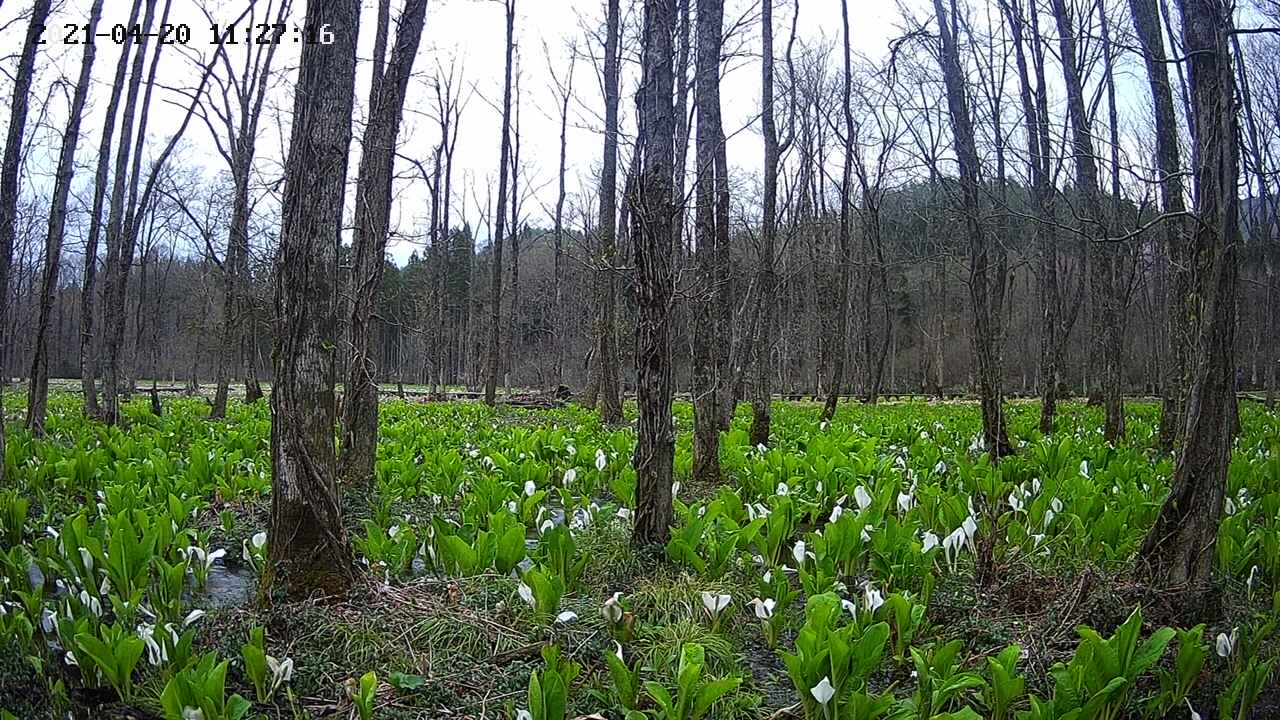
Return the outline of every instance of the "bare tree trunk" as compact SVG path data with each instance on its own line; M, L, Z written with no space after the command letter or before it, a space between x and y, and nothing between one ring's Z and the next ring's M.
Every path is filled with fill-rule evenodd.
M1235 250L1240 241L1237 187L1239 168L1235 88L1229 39L1233 26L1230 6L1218 0L1179 0L1182 17L1182 37L1187 59L1193 114L1195 213L1199 220L1190 238L1197 304L1196 343L1193 351L1192 380L1186 402L1186 429L1182 451L1178 455L1170 493L1139 554L1139 567L1160 587L1191 587L1184 606L1193 610L1202 602L1211 581L1235 427L1231 420L1234 404L1234 336L1237 271Z
M248 275L250 200L249 193L250 176L255 155L258 126L277 44L247 48L243 73L239 79L230 81L237 90L238 118L228 112L223 116L226 138L224 156L231 172L233 188L232 211L228 237L228 246L224 263L223 314L220 332L221 341L215 392L210 418L225 417L231 374L239 362L245 362L245 400L252 403L262 395L256 377L256 359L247 355L253 352L250 344L254 336L249 310ZM276 21L282 23L287 15L291 0L283 0L279 6Z
M511 103L514 38L515 0L504 0L506 11L506 56L503 96L497 205L494 222L494 232L492 238L490 297L491 322L489 344L489 366L485 384L485 403L493 407L496 403L496 393L499 375L502 369L501 355L502 315L502 253L506 226L506 206L508 189L507 172L510 159Z
M717 400L730 379L720 374L727 370L718 360L727 332L719 315L724 269L719 266L720 225L729 220L720 214L717 199L717 169L716 154L722 139L719 81L723 18L723 0L698 0L697 21L695 103L697 114L696 160L697 170L695 228L695 259L698 280L693 346L693 384L692 389L694 413L692 480L705 483L718 483L721 476L719 455L722 408Z
M1005 422L1000 378L997 372L997 352L992 325L993 308L990 298L989 247L980 216L979 163L954 28L955 4L952 0L950 14L943 4L944 0L933 0L939 27L941 60L950 119L959 168L959 180L963 220L969 248L969 288L974 320L974 341L978 372L979 397L982 409L984 442L992 457L997 459L1012 453Z
M1237 60L1241 105L1246 122L1247 134L1247 148L1252 162L1254 178L1259 191L1257 220L1252 233L1257 239L1263 262L1264 286L1262 316L1263 334L1257 338L1264 365L1262 382L1265 388L1265 403L1268 408L1274 408L1276 387L1277 367L1280 363L1280 321L1277 317L1277 291L1280 287L1276 277L1277 246L1274 235L1276 218L1267 165L1268 156L1266 142L1262 139L1255 110L1254 99L1246 67L1246 59L1241 48L1238 34L1231 38Z
M49 371L48 338L59 277L69 193L74 174L74 160L79 138L81 120L88 93L96 50L96 43L85 43L80 70L63 136L50 208L45 250L45 260L39 300L39 312L29 385L26 424L36 435L43 435L46 415ZM101 15L103 0L93 0L87 24L90 33L95 32Z
M566 80L558 86L561 101L559 155L557 197L554 214L553 283L553 301L552 318L554 354L552 383L557 394L564 380L563 370L567 330L563 296L564 280L563 240L564 231L563 213L566 196L567 130L569 103L573 93L573 77L576 54L571 54Z
M257 376L258 356L258 347L256 330L252 314L249 317L243 340L244 353L246 358L245 403L250 404L255 403L263 397L263 392Z
M514 62L513 95L512 155L510 173L511 199L511 297L504 378L504 386L509 393L511 386L511 374L517 369L515 365L519 350L519 329L521 325L520 272L520 239L521 230L519 212L519 175L521 138L520 123L520 107L521 107L519 54L517 49Z
M10 277L12 268L16 233L16 219L20 179L20 162L23 146L30 88L34 74L35 58L51 5L50 0L36 0L33 6L18 65L2 164L0 168L0 336L0 346L7 350L13 340L8 326ZM5 483L5 428L3 412L0 412L0 484ZM0 377L0 394L5 384L5 377Z
M597 275L597 292L600 305L595 337L593 386L587 394L590 401L597 397L601 421L608 424L616 424L622 421L622 398L619 353L616 343L616 315L617 293L615 274L618 224L617 187L617 172L620 62L619 53L621 18L619 0L607 0L605 53L603 67L603 82L605 106L605 131L600 183L598 232L599 236L599 251Z
M119 422L120 361L125 323L125 301L132 251L126 264L124 250L126 245L132 246L131 227L134 208L128 205L129 196L136 197L137 175L140 168L140 157L145 141L145 121L141 121L135 144L134 117L138 107L138 97L142 84L148 36L154 20L156 0L146 0L141 38L134 51L121 126L121 136L116 158L114 179L105 238L107 252L104 270L104 335L103 354L106 362L103 392L103 420L110 424ZM145 118L152 85L148 82L141 116ZM130 176L130 153L134 153L133 172ZM171 0L166 0L165 14ZM153 62L152 73L157 65Z
M407 0L400 17L390 60L385 69L375 71L376 84L371 90L370 116L365 131L357 186L351 288L349 375L344 389L342 446L339 458L339 477L352 485L373 481L378 427L378 390L374 375L376 369L370 354L373 312L381 288L390 218L395 153L406 90L423 29L427 0ZM375 66L382 66L383 57L374 57Z
M80 361L85 416L96 417L101 414L95 381L98 357L93 347L97 276L97 259L110 165L110 159L116 116L125 85L133 34L127 32L117 63L110 99L106 109L95 177L93 204L86 243L84 277L82 285L80 309ZM134 0L129 19L129 27L135 26L143 0Z
M452 65L447 76L437 75L435 85L436 102L441 139L440 152L443 157L441 168L443 177L438 182L440 226L437 231L437 239L441 246L436 249L437 257L434 286L438 301L436 305L436 322L439 338L435 345L433 383L438 392L444 392L446 381L457 381L457 365L460 361L462 340L470 295L469 264L463 288L463 298L453 298L450 292L450 281L455 261L454 237L451 227L452 167L462 109L461 99L455 93L455 75ZM451 361L452 365L446 371L446 364Z
M1126 275L1126 259L1129 244L1109 240L1102 251L1107 263L1099 270L1103 273L1107 294L1107 324L1102 339L1106 368L1104 394L1107 436L1113 443L1123 440L1126 426L1123 403L1124 381L1124 339L1127 329L1127 306L1129 279ZM1122 216L1123 199L1120 178L1120 151L1119 124L1115 85L1115 51L1109 30L1105 6L1099 5L1099 18L1103 44L1104 78L1108 104L1108 121L1110 135L1111 191L1110 235L1119 235L1125 226Z
M715 282L717 286L713 301L718 332L713 340L717 351L715 358L717 377L715 399L720 429L727 431L741 395L742 383L734 384L730 380L743 378L740 365L744 343L734 343L736 324L735 320L730 245L730 198L728 180L727 143L721 117L718 91L716 97L716 126L719 130L719 140L714 147L716 223L715 228Z
M842 107L844 122L844 167L840 189L841 201L838 262L839 266L836 316L838 328L833 338L834 356L831 382L821 416L824 421L834 417L839 397L846 382L846 361L849 350L851 317L850 308L850 291L852 266L851 243L852 208L850 195L852 190L852 169L854 154L854 137L855 128L851 106L852 84L851 47L848 14L848 0L841 0L841 13L843 28L843 51L844 63Z
M270 600L278 592L293 600L316 593L343 594L355 577L354 561L344 526L337 487L334 443L337 261L353 106L356 43L360 10L360 0L308 0L305 27L327 26L335 33L332 44L303 44L293 110L293 125L285 171L281 239L275 265L275 293L272 410L272 505L267 566L261 584L262 600Z
M637 397L639 412L636 447L633 462L636 472L636 508L632 542L638 546L665 545L673 522L672 487L674 436L671 413L672 391L671 364L671 311L673 299L673 250L675 203L672 188L675 119L673 109L673 35L679 19L675 0L644 0L642 67L644 74L641 92L643 139L642 168L634 201L638 232L633 239L637 277L638 316L636 338Z
M1024 44L1023 26L1025 19L1020 0L1002 0L1001 4L1013 39L1028 150L1027 160L1036 217L1034 230L1039 257L1038 284L1041 321L1039 368L1041 397L1040 431L1046 434L1052 432L1056 409L1060 351L1058 335L1060 308L1057 243L1052 228L1052 193L1049 176L1050 141L1047 124L1037 108L1035 96L1045 88L1033 86ZM1033 51L1038 55L1039 32L1033 34ZM1038 17L1038 10L1032 2L1026 10ZM1032 22L1038 26L1038 21L1034 16Z
M1098 384L1106 411L1105 433L1108 441L1119 442L1124 436L1124 419L1122 399L1119 395L1119 366L1112 347L1119 341L1116 315L1114 281L1116 258L1114 243L1107 240L1108 233L1102 208L1096 159L1077 61L1076 32L1063 0L1053 0L1052 7L1059 34L1059 43L1072 130L1072 142L1077 186L1084 200L1084 223L1091 238L1095 241L1091 258L1092 322L1095 342L1099 343L1101 359L1102 377Z
M756 446L769 444L770 436L772 389L772 347L775 339L777 319L777 286L775 250L777 227L777 179L780 153L774 106L773 0L762 0L762 105L761 116L764 146L763 203L758 299L759 329L753 342L754 368L752 388L752 407L753 417L750 432L750 443Z

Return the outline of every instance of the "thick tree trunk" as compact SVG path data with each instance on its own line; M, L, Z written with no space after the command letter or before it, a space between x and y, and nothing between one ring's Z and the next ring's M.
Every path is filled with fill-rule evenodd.
M378 428L378 388L375 381L375 368L370 350L374 307L381 288L390 218L395 153L406 90L423 29L427 0L407 0L400 17L390 60L384 72L375 72L377 83L371 91L370 116L365 132L357 185L351 287L352 300L349 330L351 344L344 398L339 477L349 483L365 483L373 480ZM375 64L381 66L383 58L376 56Z
M502 281L503 277L502 258L506 229L506 207L508 191L507 171L510 162L511 92L514 39L515 0L505 0L506 20L506 54L502 110L498 194L493 233L490 275L490 303L491 321L488 348L489 353L484 395L486 404L492 406L496 405L496 391L502 367L501 348L502 324Z
M695 261L697 276L693 346L693 377L692 390L694 414L692 480L704 483L718 483L721 476L719 454L722 407L718 400L728 379L720 374L726 369L718 360L726 330L718 317L723 286L720 281L724 271L719 266L719 226L728 219L720 215L717 199L717 169L716 154L722 139L719 81L723 17L723 0L699 0L697 6L695 106L697 113L696 161Z
M617 190L617 158L618 150L620 57L619 52L621 18L619 0L607 0L603 77L605 108L605 131L600 183L598 230L599 236L599 267L596 272L597 292L600 307L595 325L594 373L587 398L594 404L597 397L601 421L610 425L622 421L622 395L620 379L619 354L615 336L617 292L614 272L618 221Z
M280 245L275 264L275 292L272 411L272 505L267 569L262 579L263 600L269 600L278 593L292 600L314 594L342 594L354 578L354 561L342 520L334 454L337 251L339 246L353 102L360 0L308 0L305 27L329 26L335 36L332 44L305 44L302 48L293 112L293 125L286 165Z
M636 339L637 402L639 410L636 446L633 461L636 472L636 508L632 542L638 546L665 545L673 519L672 488L674 433L671 414L672 392L671 361L671 311L673 299L673 251L675 204L672 187L675 119L673 109L673 34L679 18L675 0L644 0L643 43L642 64L645 78L641 92L643 144L639 149L643 157L634 207L638 231L633 240L637 277L638 312Z
M29 108L28 97L34 73L35 58L51 5L50 0L36 0L33 6L15 76L12 102L2 164L0 168L0 359L6 356L13 338L8 324L10 275L13 263L20 178L20 161L24 144L25 125ZM0 412L0 486L5 483L4 453L5 449L5 428L3 412ZM5 384L4 378L0 376L0 394Z
M47 408L49 364L48 350L50 325L58 285L69 194L74 174L74 161L80 133L81 118L88 94L93 63L96 55L96 43L85 43L80 70L63 136L50 208L44 257L45 261L39 298L39 312L28 392L26 426L38 435L43 435ZM93 0L87 25L94 33L101 15L103 0Z
M1238 245L1240 241L1238 186L1239 168L1235 88L1229 39L1232 28L1231 7L1220 0L1180 0L1182 35L1187 60L1193 112L1193 166L1196 224L1190 239L1196 297L1196 342L1193 350L1192 381L1187 395L1185 435L1172 480L1172 489L1139 554L1139 566L1158 587L1189 586L1194 591L1205 591L1212 579L1218 530L1227 486L1227 474L1234 434L1234 343ZM1186 601L1191 608L1205 596L1193 591Z

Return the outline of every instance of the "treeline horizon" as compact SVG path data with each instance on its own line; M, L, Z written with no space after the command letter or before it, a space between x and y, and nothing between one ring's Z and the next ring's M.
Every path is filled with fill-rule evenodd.
M880 394L954 395L975 393L961 272L962 248L935 229L947 220L937 188L923 182L884 193L885 258L895 285L890 302L892 333L887 349ZM492 245L477 245L469 224L454 227L441 247L415 247L402 265L388 253L374 326L373 356L386 392L399 384L480 387L488 319L483 312L490 274ZM131 276L126 341L130 382L157 379L208 384L216 379L218 331L225 300L219 292L220 267L204 253L155 238L138 261L150 270ZM520 230L524 302L504 344L504 386L547 390L561 384L581 393L589 376L593 272L581 258L592 231L566 228L562 237L570 257L563 279L567 296L576 298L558 330L552 304L553 229L527 225ZM829 300L812 306L784 301L793 297L813 298L836 283L836 259L821 251L826 237L837 231L838 219L830 208L803 227L781 227L796 247L778 257L784 270L781 340L775 351L777 393L786 396L823 396L830 369L830 339L821 329L835 321ZM1142 259L1130 288L1125 389L1127 395L1159 395L1161 321L1151 265L1159 251L1156 233L1146 233L1137 250ZM1033 220L1020 219L1023 235L1010 249L1019 257L1010 273L1004 380L1012 395L1035 396L1040 381L1035 353L1035 279L1029 265L1036 251L1030 240ZM81 283L75 270L56 294L56 317L49 341L51 378L78 379ZM12 305L14 337L29 339L9 345L5 376L25 379L31 366L39 257L26 257L15 263L16 297ZM270 380L269 259L258 256L249 266L249 305L239 320L254 334L258 378ZM1259 313L1266 307L1266 240L1251 237L1246 228L1242 268L1242 323L1266 323ZM1069 340L1060 384L1068 395L1097 395L1087 323L1076 323ZM734 235L732 294L749 307L754 289L751 276L759 227L744 224ZM1245 388L1267 390L1267 348L1262 335L1241 333L1237 351ZM692 383L692 326L685 312L683 334L674 359L678 392L688 392ZM854 385L845 393L864 396L870 380L865 356L851 352ZM1064 268L1079 270L1080 243L1063 232L1065 248ZM1011 217L1022 218L1030 210L1029 189L1011 182L1008 190L1025 204L1011 210ZM739 306L734 335L748 332L752 318ZM1138 223L1150 222L1156 211L1127 205ZM1244 197L1245 219L1257 218L1259 199ZM442 290L445 326L432 332ZM340 249L340 267L350 267L350 244ZM632 392L635 384L624 358L624 385ZM441 359L427 350L440 342L448 348ZM685 245L680 262L689 262L694 249ZM624 307L634 309L634 298L624 293ZM939 183L954 186L955 177L944 177ZM559 379L554 364L563 351ZM163 215L166 200L160 199L156 213Z

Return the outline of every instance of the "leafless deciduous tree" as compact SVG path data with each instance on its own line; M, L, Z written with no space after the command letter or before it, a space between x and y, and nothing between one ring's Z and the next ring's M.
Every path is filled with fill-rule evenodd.
M272 504L267 568L261 581L264 600L277 591L294 598L316 593L342 594L354 576L354 561L346 533L336 484L335 427L336 278L355 80L355 53L360 11L360 0L308 0L305 22L308 28L327 26L334 32L332 44L304 44L299 65L282 205L282 232L274 270L275 294L272 409Z
M730 332L721 315L722 295L726 292L720 245L728 238L727 227L729 220L717 198L719 164L717 157L724 144L720 97L720 71L724 0L697 0L697 20L695 102L697 117L696 162L697 166L694 258L697 271L695 321L693 344L693 372L694 438L692 478L696 481L714 483L719 481L721 472L719 457L722 403L729 379L721 374L728 370L719 359Z
M498 379L502 369L501 339L502 335L502 255L505 238L507 217L508 167L510 161L511 139L511 100L514 42L515 0L504 0L506 15L506 58L504 78L497 205L493 223L490 289L491 321L489 344L488 371L485 383L485 402L491 406L495 404Z
M1187 58L1192 113L1194 212L1197 221L1189 239L1196 307L1195 344L1190 355L1191 382L1186 397L1186 419L1184 444L1177 458L1171 491L1139 554L1139 566L1161 587L1192 587L1186 601L1190 607L1205 600L1214 567L1216 542L1224 504L1228 468L1236 425L1232 418L1236 399L1234 391L1237 249L1241 241L1237 187L1239 172L1239 132L1235 103L1236 91L1230 40L1233 25L1231 4L1222 0L1179 0L1183 44Z
M850 290L852 279L852 189L855 127L852 108L852 67L850 29L848 15L848 0L841 0L841 12L843 32L843 95L841 101L843 120L843 147L844 157L840 188L840 215L838 241L837 331L833 342L834 350L831 378L822 414L823 420L830 420L834 415L839 397L846 384L846 367L851 335Z
M377 438L378 394L370 348L373 310L381 288L390 218L395 151L407 88L423 30L427 0L407 0L400 16L390 59L383 70L383 57L375 56L374 84L370 93L370 116L365 130L356 196L351 295L349 375L344 390L342 447L340 457L340 476L350 484L373 480Z
M0 327L7 328L9 310L10 276L13 263L20 166L29 102L28 96L34 73L35 59L44 26L50 11L51 0L36 0L29 18L15 79L3 159L0 163ZM0 459L3 458L5 443L4 419L0 415ZM0 347L6 348L13 338L0 336ZM0 482L4 482L4 470L0 467ZM0 393L6 381L0 377Z
M202 102L200 115L230 171L233 195L226 253L222 266L224 285L220 338L220 352L216 373L216 388L210 417L218 418L225 415L230 379L237 367L243 363L246 401L252 402L262 396L256 373L256 361L249 310L248 265L250 246L250 185L263 106L270 80L277 43L253 44L245 43L244 61L238 74L225 44L217 46L216 53L221 74L214 75L206 102ZM287 17L292 0L282 0L276 10L275 23L282 24ZM271 17L273 3L267 2L264 16ZM250 5L250 22L257 6Z
M617 285L615 274L618 226L617 175L619 123L620 32L621 14L619 0L606 0L606 33L603 67L603 85L605 109L605 123L599 197L599 216L596 230L598 237L596 295L599 307L594 326L594 343L592 370L587 396L588 405L598 404L602 421L614 424L622 420L622 399L618 348L616 343Z
M102 415L106 422L113 424L119 421L119 397L122 387L121 367L127 281L133 250L132 225L137 211L136 200L149 104L154 86L152 82L163 44L157 43L157 51L151 67L150 80L143 86L145 57L155 19L156 0L146 0L140 38L133 50L129 79L121 121L121 138L117 149L105 236L106 258L104 269L103 317L104 321L103 355L105 360ZM140 91L144 98L135 138L135 122ZM166 0L164 11L166 17L171 5L170 0Z
M49 366L48 339L60 273L62 249L68 210L68 200L74 174L74 160L80 134L81 120L88 94L96 49L96 43L85 43L79 74L69 109L67 123L64 130L49 213L39 305L39 309L28 393L26 424L35 434L43 434L47 403ZM95 32L102 12L103 0L94 0L90 10L87 26Z
M110 165L112 144L120 100L123 95L133 37L133 33L126 33L115 71L111 95L106 111L101 140L99 144L93 195L93 206L90 214L88 237L86 242L84 276L81 290L80 319L80 362L85 413L93 418L101 413L96 387L97 359L93 345L97 279L97 259ZM134 0L130 14L129 27L135 26L143 0Z
M1012 453L1005 421L998 354L994 341L991 290L989 241L981 220L979 177L980 170L974 132L956 38L957 29L955 1L934 0L940 43L939 48L950 121L959 170L960 213L968 249L968 281L974 327L973 341L978 368L979 399L982 407L984 444L988 451L996 458Z
M676 0L644 0L641 99L641 143L636 150L642 161L635 195L627 197L637 218L634 241L638 311L636 341L637 404L639 411L636 446L633 461L636 472L636 506L632 543L639 546L665 545L673 518L672 491L674 432L672 421L671 314L674 291L673 267L676 203L672 189L675 124L673 101L673 36L678 23Z

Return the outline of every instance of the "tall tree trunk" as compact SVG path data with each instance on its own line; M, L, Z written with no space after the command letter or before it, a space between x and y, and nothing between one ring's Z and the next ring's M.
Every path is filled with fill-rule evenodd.
M1126 276L1126 260L1128 244L1112 240L1106 243L1102 251L1107 263L1099 270L1103 273L1107 295L1106 329L1102 339L1106 366L1104 396L1106 437L1114 443L1123 440L1126 426L1123 402L1124 380L1124 340L1128 323L1127 303L1129 282ZM1099 4L1099 19L1103 45L1104 79L1108 104L1108 119L1110 147L1111 204L1110 223L1112 236L1121 234L1125 225L1121 184L1119 122L1115 85L1115 54L1104 6Z
M719 266L720 225L728 219L720 214L717 199L717 169L716 154L722 138L719 80L723 18L723 0L698 0L697 21L695 103L697 114L696 160L697 168L695 227L695 259L698 280L693 346L693 400L694 414L692 480L705 483L718 483L721 475L719 456L722 407L718 401L729 378L722 375L727 369L717 360L727 331L719 315L724 269Z
M220 349L215 394L210 416L216 418L225 416L231 374L238 364L244 366L245 402L255 402L261 395L261 388L257 385L253 326L248 285L249 228L250 210L249 184L255 153L258 128L277 44L247 48L243 74L232 84L241 89L236 93L237 113L228 112L222 115L226 137L223 153L231 172L233 188L231 221L223 270L223 313L220 330ZM275 21L283 23L290 8L291 0L282 0Z
M1274 215L1275 209L1267 164L1268 155L1266 142L1261 135L1245 60L1237 34L1231 38L1237 62L1241 104L1247 128L1246 144L1253 167L1253 173L1259 194L1256 221L1251 230L1263 261L1263 306L1261 310L1263 332L1257 343L1264 365L1262 382L1265 388L1265 403L1268 408L1274 408L1276 386L1277 368L1280 363L1280 339L1275 336L1280 332L1280 321L1277 317L1277 250L1274 234L1276 219Z
M673 269L675 200L672 187L675 120L673 109L673 35L679 19L675 0L644 0L641 105L642 141L642 169L634 199L637 231L633 238L637 278L638 315L636 337L637 401L639 412L636 446L633 461L636 472L636 508L632 542L638 546L666 545L673 519L672 490L674 435L671 413L672 393L671 360L671 312L674 292Z
M1193 170L1196 223L1190 239L1196 303L1196 341L1192 355L1192 382L1187 394L1185 436L1177 458L1171 491L1139 554L1139 566L1158 587L1190 586L1193 591L1205 591L1211 581L1235 427L1231 421L1234 405L1234 338L1237 271L1236 250L1240 240L1238 187L1239 167L1235 85L1229 39L1232 28L1231 6L1221 0L1179 0L1183 43L1187 59L1193 117ZM1206 596L1196 592L1186 595L1185 605L1193 610Z
M140 120L135 142L134 122L142 81L148 39L154 20L156 0L146 0L141 39L134 51L121 126L121 136L116 158L115 173L105 238L107 252L104 270L104 335L103 354L106 361L103 392L103 418L109 425L119 422L120 368L126 313L125 304L128 278L132 257L132 222L135 209L129 203L130 197L136 197L137 175L140 169L140 158L145 140L145 120ZM147 83L141 116L145 118L153 84ZM128 262L125 257L125 246L130 246ZM130 175L131 152L133 159L133 171ZM166 0L165 15L170 7ZM153 61L152 72L157 67Z
M33 6L18 65L2 164L0 168L0 349L0 358L5 357L13 339L8 323L9 307L9 287L14 251L21 164L30 88L34 74L35 58L51 5L50 0L36 0ZM0 484L5 483L5 428L3 412L0 412ZM0 395L5 385L4 377L0 377Z
M339 477L351 484L371 482L374 476L378 418L378 390L374 375L376 369L370 352L373 312L381 288L390 218L395 151L407 87L423 29L427 0L407 0L400 16L390 60L384 71L375 69L376 84L371 90L370 116L365 132L357 185L351 286L350 351L347 382L344 389L342 446L339 458ZM375 66L382 66L383 57L374 57Z
M775 261L777 202L777 180L779 161L779 145L774 108L773 0L762 0L762 103L761 118L764 147L763 202L758 298L759 328L753 343L754 369L752 387L752 422L750 432L750 441L753 446L769 445L770 436L772 388L772 347L775 335L777 295Z
M566 81L561 87L559 158L557 181L557 198L554 213L553 277L552 340L554 352L552 383L557 394L564 381L563 370L567 332L563 293L564 289L564 272L563 245L564 233L563 214L566 194L567 144L567 130L569 105L573 92L573 75L576 56L571 55Z
M964 75L960 63L954 28L955 4L952 0L950 12L944 7L944 0L933 0L939 27L941 60L950 121L958 162L962 220L968 245L969 276L968 281L974 321L973 341L977 361L979 394L983 420L984 445L995 459L1013 453L1006 429L1000 378L997 369L997 357L990 296L990 251L981 218L979 179L980 171L973 126L966 95Z
M607 0L606 19L606 41L604 50L603 79L605 114L603 157L601 168L598 229L599 237L599 256L596 277L599 308L595 336L593 388L587 393L590 400L597 395L601 422L615 424L622 421L622 397L619 352L616 342L616 315L617 293L615 273L618 226L617 185L617 157L618 151L620 58L619 53L621 18L619 0Z
M1027 158L1035 216L1034 231L1039 258L1038 279L1038 296L1041 312L1039 369L1041 398L1040 431L1046 434L1052 432L1056 412L1059 358L1058 328L1060 311L1057 244L1052 228L1052 189L1050 185L1048 164L1050 151L1048 128L1036 106L1037 86L1033 85L1024 45L1023 25L1026 20L1020 0L1002 0L1001 4L1014 44L1015 58L1020 84L1020 94L1028 151ZM1033 2L1027 9L1030 13L1039 14ZM1035 33L1031 42L1039 43L1039 35Z
M506 228L506 208L508 188L507 172L510 161L511 103L514 38L515 0L505 0L506 20L506 51L502 112L497 206L495 215L492 242L490 286L490 302L491 320L489 344L488 371L485 383L485 403L493 407L496 403L496 393L499 375L502 369L501 347L502 325L502 254Z
M825 421L834 417L839 397L846 382L846 363L849 350L851 324L850 293L852 267L851 246L852 207L850 195L852 190L852 167L854 160L854 136L855 128L851 105L852 85L851 45L848 14L848 0L841 0L841 12L843 31L843 91L841 100L844 123L844 166L840 188L841 201L838 256L837 329L833 341L834 353L832 377L821 417Z
M511 206L511 298L506 359L504 366L504 386L509 393L511 386L511 374L516 370L515 365L517 355L519 351L519 329L521 325L520 274L520 242L519 191L518 193L521 138L520 133L520 83L519 56L517 51L514 62L513 93L512 155L510 172Z
M1076 31L1063 0L1053 0L1052 7L1059 34L1059 44L1072 131L1071 135L1077 187L1084 201L1084 231L1094 241L1091 256L1092 319L1094 340L1100 346L1094 357L1100 356L1101 379L1090 378L1090 387L1100 387L1106 412L1105 433L1109 441L1118 442L1124 435L1124 418L1119 389L1119 368L1112 352L1112 344L1118 340L1113 323L1116 312L1113 276L1116 259L1115 243L1107 239L1108 233L1102 207L1096 158L1077 60Z
M85 252L84 280L82 284L80 310L80 363L85 416L96 417L101 414L95 381L98 359L93 347L97 276L97 258L108 179L116 116L124 89L132 44L133 33L126 33L117 63L110 99L106 110L95 175L93 203ZM143 0L133 0L128 27L135 27ZM125 139L122 145L128 144L129 139Z
M96 43L85 43L80 70L63 136L50 208L45 250L45 260L39 299L39 316L37 322L35 344L29 382L26 424L36 435L43 435L46 415L49 371L48 342L52 314L58 285L69 193L74 174L74 161L80 133L81 118L88 94L96 51ZM95 32L101 15L103 0L93 0L87 25L90 33Z
M342 594L354 579L354 560L344 526L337 487L334 437L337 267L355 81L355 53L360 11L360 0L308 0L305 27L327 26L335 33L332 44L303 44L293 107L293 124L286 164L280 244L274 268L275 292L272 410L272 504L268 554L270 561L262 579L262 598L269 601L277 592L292 600L316 593Z

